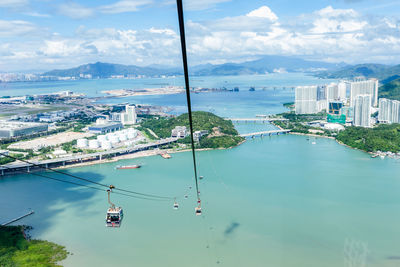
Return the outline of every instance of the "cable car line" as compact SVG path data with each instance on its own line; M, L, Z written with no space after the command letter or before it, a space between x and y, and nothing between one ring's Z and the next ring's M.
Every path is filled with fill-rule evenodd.
M68 181L52 177L36 173L26 171L22 171L22 172L36 176L48 179L66 183L84 187L91 189L100 191L107 192L107 190L105 189L95 187L83 184L70 181ZM146 200L157 201L168 201L166 200L158 199L154 199L136 196L118 192L112 192L115 194L121 195L134 198ZM13 169L8 167L2 166L3 167L9 169Z
M18 160L31 165L34 166L38 167L45 170L50 170L56 173L64 175L90 183L95 184L99 186L106 187L107 189L111 187L108 185L93 181L86 178L81 177L68 173L63 172L52 168L47 168L29 161L17 158L0 152L0 155L16 160ZM112 189L117 190L118 190L122 192L129 193L146 197L152 198L156 198L168 200L172 200L176 198L177 197L172 197L162 196L151 194L142 193L134 191L123 189L116 187ZM9 169L13 169L8 167L3 166L1 166ZM116 193L122 194L123 193L117 192L113 192ZM28 172L26 173L30 173L32 172Z
M186 42L184 24L184 20L182 0L177 0L177 8L179 23L180 35L182 55L183 64L185 81L186 97L188 110L189 122L190 132L192 151L193 164L194 170L194 175L196 187L196 190L198 201L200 201L199 188L198 183L197 172L196 161L195 150L195 146L193 132L193 127L192 114L191 103L190 92L189 81L188 66L187 59Z

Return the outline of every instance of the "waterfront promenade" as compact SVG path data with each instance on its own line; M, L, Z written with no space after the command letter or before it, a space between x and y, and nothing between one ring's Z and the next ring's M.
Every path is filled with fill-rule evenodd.
M155 148L168 144L176 142L180 138L167 138L152 143L146 144L142 144L136 145L132 147L113 149L105 151L87 154L82 154L52 159L39 161L29 161L32 163L20 162L15 162L8 164L0 166L0 175L9 175L19 173L24 173L42 169L52 168L57 167L70 165L78 163L100 160L117 156L135 153L137 152Z

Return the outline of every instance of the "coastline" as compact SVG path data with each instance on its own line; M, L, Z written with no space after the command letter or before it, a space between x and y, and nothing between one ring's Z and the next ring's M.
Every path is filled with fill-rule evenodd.
M130 159L134 159L153 156L159 155L162 153L174 154L176 153L189 152L192 150L190 149L175 150L173 149L160 149L156 150L140 151L135 153L113 157L109 159L96 160L87 162L71 164L69 165L56 167L53 169L65 169L78 167L89 166L93 165L106 163L117 162L120 160ZM196 149L196 151L198 151L219 150L217 149L207 148L204 148L200 149ZM239 145L242 143L238 144Z

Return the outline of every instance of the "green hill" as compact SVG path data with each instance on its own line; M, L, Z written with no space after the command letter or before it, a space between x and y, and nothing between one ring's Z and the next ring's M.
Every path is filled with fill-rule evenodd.
M397 100L400 100L400 78L397 79L383 85L379 88L379 97L381 98L385 98Z
M209 112L197 111L192 113L193 117L193 125L194 131L207 130L208 134L201 139L200 143L200 147L205 148L226 148L235 146L241 142L243 138L239 136L237 131L231 121L226 120ZM161 118L157 119L155 118L147 120L141 123L141 127L151 129L155 134L161 138L166 138L171 136L171 130L178 126L186 126L189 130L189 121L188 114L186 113L174 118ZM179 141L183 143L190 143L190 137L187 137Z
M369 78L375 78L379 79L382 84L388 83L396 79L400 78L400 65L391 66L387 65L377 64L358 64L360 65L348 66L336 71L326 71L318 73L317 76L321 78L340 79L351 79L359 76L363 76Z
M0 226L0 266L49 266L47 267L56 266L61 266L56 263L63 260L68 256L68 253L64 247L47 241L37 240L26 240L23 234L24 226Z
M381 151L388 152L386 151L396 152L400 152L400 124L381 125L382 124L377 127L372 128L354 127L348 127L343 131L339 132L337 136L337 140L351 147L359 149L364 151L371 152Z

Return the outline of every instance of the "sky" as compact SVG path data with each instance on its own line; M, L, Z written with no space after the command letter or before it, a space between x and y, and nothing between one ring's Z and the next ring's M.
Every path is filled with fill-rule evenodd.
M267 0L183 0L185 16L189 64L194 65L210 63L215 64L230 62L241 62L260 58L264 55L274 55L293 56L306 59L339 63L344 62L350 64L369 63L400 64L400 1L396 0ZM0 0L0 72L37 72L54 69L67 68L98 61L142 66L155 65L181 66L179 31L175 0Z

